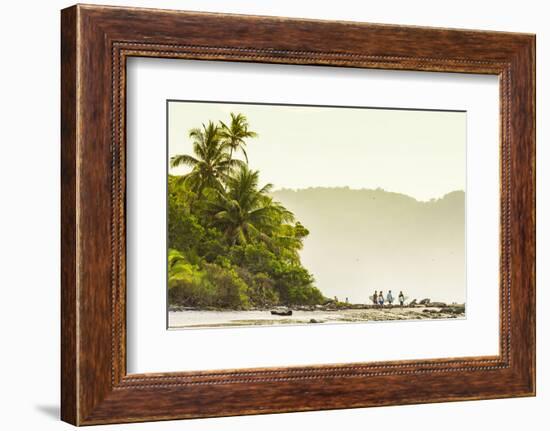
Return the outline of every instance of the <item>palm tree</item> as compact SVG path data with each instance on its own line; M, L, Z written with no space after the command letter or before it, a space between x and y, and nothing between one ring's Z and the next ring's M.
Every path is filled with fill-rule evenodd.
M258 189L259 172L250 170L247 165L241 165L239 170L227 179L225 193L218 190L216 199L211 203L214 224L223 231L231 245L248 243L253 239L258 239L269 243L271 234L284 222L292 222L294 218L293 214L267 195L272 188L270 183Z
M256 132L249 130L249 124L247 118L242 114L237 114L231 113L231 122L229 126L224 123L225 122L220 121L221 127L220 134L225 143L230 147L230 156L231 158L234 151L241 150L245 157L247 165L248 163L248 157L245 149L246 145L245 138L254 138L258 136Z
M222 140L219 127L210 121L207 125L203 124L202 128L195 128L189 131L189 136L193 141L193 151L195 155L182 154L173 156L170 160L170 166L173 168L179 166L190 166L192 171L180 177L181 181L190 186L193 191L197 193L198 198L201 197L205 188L212 188L218 190L223 190L223 184L234 167L242 163L242 162L232 159L229 151L229 146Z

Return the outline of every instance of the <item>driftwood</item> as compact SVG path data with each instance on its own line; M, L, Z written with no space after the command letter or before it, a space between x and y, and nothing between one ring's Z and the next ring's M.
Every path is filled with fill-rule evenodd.
M291 311L293 310L271 310L271 314L273 315L286 316L291 316L293 312Z

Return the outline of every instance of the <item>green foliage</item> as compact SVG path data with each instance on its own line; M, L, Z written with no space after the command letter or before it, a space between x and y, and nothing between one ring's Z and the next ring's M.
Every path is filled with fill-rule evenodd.
M245 139L257 137L256 133L250 130L246 116L231 113L231 124L209 122L200 129L192 129L188 135L193 141L194 155L177 155L171 158L171 166L189 166L190 172L181 176L169 176L168 183L168 279L170 303L190 307L240 309L278 305L318 304L326 300L315 286L313 278L300 262L299 252L309 232L302 224L294 219L294 215L269 195L273 185L259 186L259 172L249 168ZM239 150L245 155L246 163L232 158L233 153Z
M203 190L208 187L218 190L223 190L223 182L227 177L233 167L241 163L239 160L232 159L228 151L231 147L222 137L219 126L209 121L208 125L203 124L201 128L192 129L189 133L189 137L193 140L193 148L195 155L193 156L185 154L175 156L171 158L170 163L171 167L186 166L190 167L191 171L179 178L181 183L188 184L196 194L198 198L202 197Z
M225 268L215 264L203 263L202 268L196 265L190 264L179 251L170 248L168 256L168 282L170 302L193 307L209 307L239 309L245 309L249 307L248 286L239 276L235 268Z
M245 138L253 138L258 136L256 132L249 130L249 125L246 117L242 114L237 114L231 113L231 122L228 127L224 122L220 121L221 128L220 129L220 135L225 144L229 146L230 150L230 158L234 151L241 150L245 157L247 165L248 163L248 156L245 149L246 145Z
M204 263L204 269L206 276L206 281L212 290L216 292L216 297L213 305L221 308L244 309L249 308L248 287L244 281L238 276L237 271L233 268L227 269L215 264Z

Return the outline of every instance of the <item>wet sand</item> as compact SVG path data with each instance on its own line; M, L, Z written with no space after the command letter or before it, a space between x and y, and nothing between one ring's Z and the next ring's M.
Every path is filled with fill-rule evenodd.
M466 317L464 312L452 312L445 308L431 307L418 307L412 308L388 307L389 308L347 309L331 311L321 310L310 311L294 310L292 316L282 316L272 315L269 310L231 311L190 310L169 312L169 328L191 328L251 326L312 324L337 323L372 322L403 320L458 319Z

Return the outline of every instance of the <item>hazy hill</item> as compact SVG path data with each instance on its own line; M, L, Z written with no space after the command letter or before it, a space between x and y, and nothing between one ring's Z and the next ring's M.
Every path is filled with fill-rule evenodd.
M465 302L465 194L461 191L452 192L439 199L421 203L406 195L380 190L354 190L346 188L310 188L299 190L279 190L272 193L275 199L284 204L310 231L302 252L302 263L314 274L317 285L326 296L332 297L336 295L342 301L347 296L351 302L366 302L374 290L392 291L396 297L401 289L409 299L429 297L433 300Z

